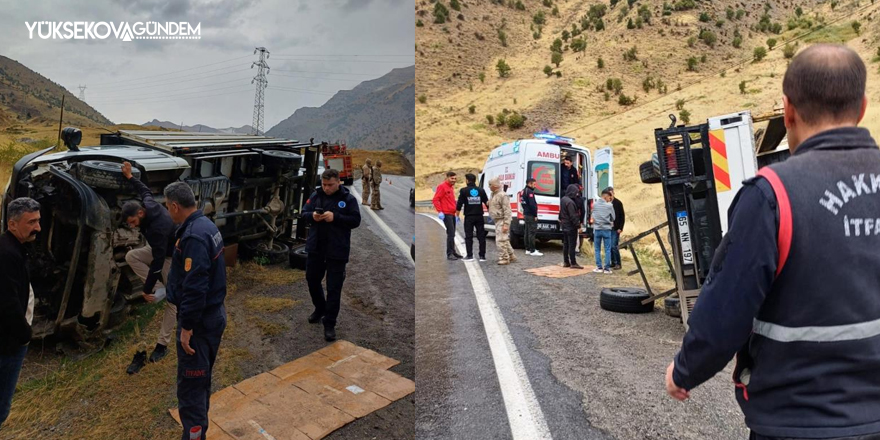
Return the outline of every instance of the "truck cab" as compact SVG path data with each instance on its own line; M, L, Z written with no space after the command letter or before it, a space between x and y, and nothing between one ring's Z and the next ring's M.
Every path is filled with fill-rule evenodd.
M538 205L538 221L536 238L540 240L561 239L562 235L558 220L561 199L564 194L561 181L562 159L567 156L572 158L572 166L577 168L580 179L581 195L584 201L582 222L587 228L587 234L592 234L589 222L592 200L598 197L602 189L613 185L612 152L610 146L596 150L594 155L589 148L575 144L573 139L545 132L535 134L533 139L523 139L502 144L491 151L480 175L478 184L491 196L488 181L498 176L511 201L512 219L510 234L511 243L514 248L523 248L525 223L520 204L520 196L528 178L536 179L535 197ZM494 231L494 223L487 213L485 217L487 229Z

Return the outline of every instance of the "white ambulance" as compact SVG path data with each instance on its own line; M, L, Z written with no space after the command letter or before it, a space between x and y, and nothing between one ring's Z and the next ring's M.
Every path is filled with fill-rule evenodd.
M562 239L558 218L561 197L565 194L561 182L562 158L568 156L573 158L573 166L577 167L585 205L583 222L587 227L587 234L593 233L588 222L592 200L599 197L602 189L613 185L612 150L609 146L597 150L593 156L588 148L574 144L574 139L543 132L535 134L533 139L523 139L505 143L492 150L479 177L479 185L491 196L488 181L497 176L510 198L513 217L510 233L511 243L514 248L524 248L524 219L520 205L520 194L526 186L526 180L530 177L536 180L535 194L538 207L538 225L536 238L540 240ZM486 229L494 232L494 223L486 212Z

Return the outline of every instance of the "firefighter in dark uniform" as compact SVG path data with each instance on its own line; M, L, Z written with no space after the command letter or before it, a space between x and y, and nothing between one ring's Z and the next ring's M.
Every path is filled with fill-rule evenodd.
M460 190L456 208L456 217L458 217L460 212L464 211L464 221L466 252L465 262L474 260L473 247L473 240L475 231L478 242L479 257L480 261L485 261L486 247L486 233L484 229L484 207L488 202L488 197L484 190L476 186L476 175L469 173L465 175L467 186Z
M341 293L346 274L345 268L349 260L351 231L360 225L361 217L357 201L347 188L340 185L338 170L328 169L321 174L321 188L312 193L302 210L302 218L309 226L306 248L307 253L306 278L311 298L315 309L308 318L308 322L314 324L323 321L325 341L336 340L335 328L340 307ZM326 298L322 284L326 274L327 289Z
M191 430L200 427L203 439L208 428L208 416L212 371L226 323L226 312L224 304L226 293L226 281L223 239L215 224L198 209L192 189L186 182L176 182L167 186L164 191L166 206L173 221L178 225L167 294L168 301L177 306L178 313L177 348L178 367L177 376L177 391L180 419L184 428L182 439L188 440Z
M866 66L856 53L845 46L819 44L807 48L793 59L783 79L785 119L791 158L764 168L740 190L729 212L729 229L717 250L710 271L690 319L681 349L667 370L667 392L679 401L689 397L689 392L722 370L736 353L734 373L735 394L753 439L880 439L880 252L880 150L868 130L856 127L866 113Z

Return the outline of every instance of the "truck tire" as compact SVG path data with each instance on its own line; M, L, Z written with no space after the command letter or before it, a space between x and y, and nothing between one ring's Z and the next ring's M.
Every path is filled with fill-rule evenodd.
M512 234L512 230L509 236L511 246L515 249L525 249L525 243L524 236L519 234L513 233Z
M285 172L299 169L302 163L302 156L292 152L280 150L267 150L262 152L262 157L264 166L269 169L280 169Z
M308 254L305 249L306 244L300 244L302 245L295 246L290 249L289 256L289 265L291 269L296 269L305 270L307 258Z
M343 180L343 185L345 186L349 186L353 185L353 178L348 178Z
M639 166L639 170L642 183L648 184L661 183L661 177L657 169L654 165L653 161L646 161Z
M128 181L123 175L121 169L122 163L97 160L86 160L77 164L77 175L80 181L94 188L102 189L119 190L130 188ZM132 167L132 172L133 178L140 180L141 174L139 169Z
M664 299L664 305L665 313L669 316L674 317L681 318L680 298L677 296L669 296Z
M604 288L600 294L600 307L605 310L622 313L651 313L654 309L654 302L644 305L640 302L650 297L645 290L636 288Z
M289 257L290 250L287 244L274 240L271 250L267 245L267 242L259 242L255 250L255 257L268 259L268 264L276 264L284 262Z

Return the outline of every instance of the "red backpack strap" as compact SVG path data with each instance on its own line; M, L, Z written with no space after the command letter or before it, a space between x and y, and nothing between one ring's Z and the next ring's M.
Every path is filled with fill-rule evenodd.
M779 215L779 222L777 238L778 256L776 275L778 277L782 270L788 257L790 250L792 238L792 218L790 201L786 190L778 175L770 167L763 167L757 172L757 176L762 177L769 182L776 196Z

